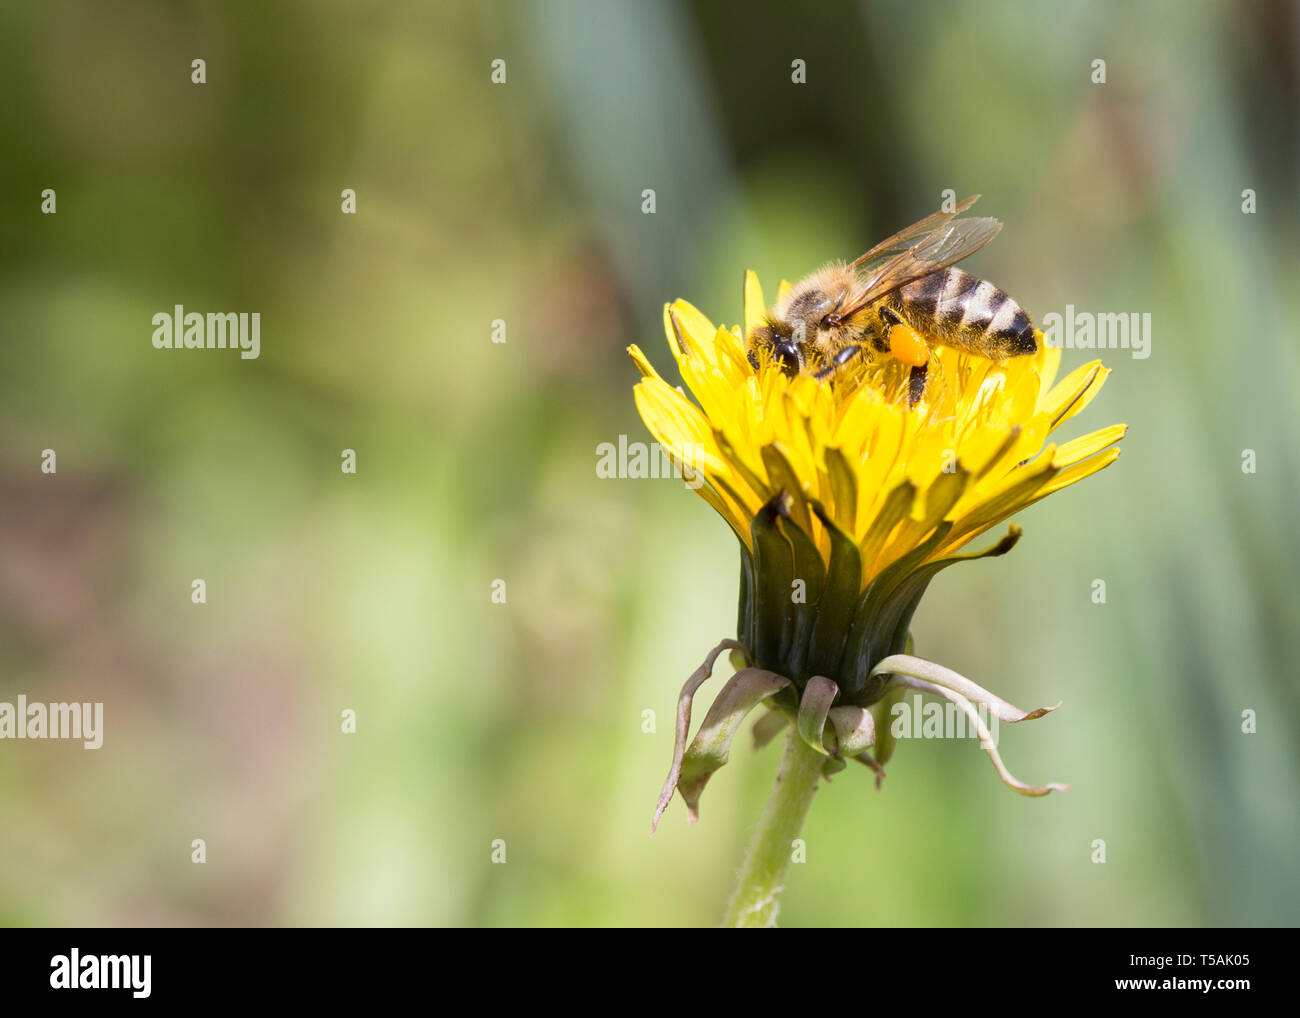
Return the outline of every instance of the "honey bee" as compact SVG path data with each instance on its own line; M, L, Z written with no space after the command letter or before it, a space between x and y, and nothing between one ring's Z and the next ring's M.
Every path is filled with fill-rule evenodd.
M747 337L748 358L756 368L764 352L788 374L809 373L820 379L830 379L858 356L891 357L909 365L908 402L915 406L924 396L931 345L943 344L994 361L1035 353L1039 347L1029 315L1000 288L952 266L987 244L1000 231L1002 223L990 217L958 219L980 196L975 194L957 203L952 212L939 211L888 238L848 265L833 263L805 277L786 293Z

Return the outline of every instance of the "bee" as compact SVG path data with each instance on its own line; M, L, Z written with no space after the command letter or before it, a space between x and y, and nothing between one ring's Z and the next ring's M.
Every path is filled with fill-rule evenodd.
M990 217L958 219L980 196L975 194L957 203L952 212L939 211L888 238L848 265L833 263L805 277L789 290L747 337L748 358L756 369L764 352L788 374L809 373L820 379L830 379L857 357L891 357L909 365L908 405L916 405L924 396L931 346L941 344L996 361L1037 352L1038 346L1033 324L1027 313L999 287L952 266L987 244L1000 231L1002 223Z

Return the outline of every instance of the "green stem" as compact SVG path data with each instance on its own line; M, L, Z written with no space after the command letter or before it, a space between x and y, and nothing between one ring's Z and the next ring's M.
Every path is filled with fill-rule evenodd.
M798 836L817 790L826 758L805 743L796 731L792 729L787 742L781 768L759 824L744 858L735 889L730 899L722 925L731 928L775 927L784 878L793 856L792 843Z

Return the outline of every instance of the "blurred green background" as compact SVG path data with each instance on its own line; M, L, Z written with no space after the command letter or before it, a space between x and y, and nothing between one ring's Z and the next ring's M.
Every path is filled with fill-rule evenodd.
M820 792L784 902L782 925L1272 925L1300 920L1300 690L1297 205L1300 170L1300 18L1293 3L823 3L797 15L778 3L82 2L4 5L0 26L0 699L103 700L105 747L0 741L0 921L7 925L192 924L712 925L780 758L741 739L689 827L679 799L652 841L649 817L669 760L678 687L735 621L737 551L727 526L677 481L597 479L596 446L647 438L633 407L629 341L671 371L659 320L663 302L684 296L716 320L739 321L741 271L752 266L768 285L861 250L936 207L943 189L974 193L1007 227L968 267L1007 288L1036 318L1065 308L1153 314L1151 357L1108 352L1113 378L1070 434L1124 420L1132 429L1113 468L1021 514L1027 537L1012 555L943 574L917 613L916 647L1026 708L1065 699L1049 719L1000 732L1003 758L1026 781L1071 781L1071 792L1028 801L1005 789L973 742L902 742L882 792L856 767ZM262 313L261 356L153 350L151 316L173 306ZM357 215L341 214L341 189L356 189ZM57 214L40 214L42 189L57 190ZM357 450L357 475L340 472L342 449ZM190 83L192 59L207 60L207 84ZM207 864L190 863L192 839L206 839ZM357 734L340 734L342 710L357 711ZM43 449L57 450L57 475L40 472ZM207 604L190 603L193 578L207 581ZM807 61L807 84L791 83L792 60Z

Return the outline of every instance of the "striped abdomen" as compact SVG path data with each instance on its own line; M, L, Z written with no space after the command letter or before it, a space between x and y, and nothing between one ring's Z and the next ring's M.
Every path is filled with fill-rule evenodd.
M1032 322L1024 310L1001 289L962 270L952 267L936 271L906 284L897 291L891 303L917 331L931 334L945 343L994 360L1033 353L1038 349Z

